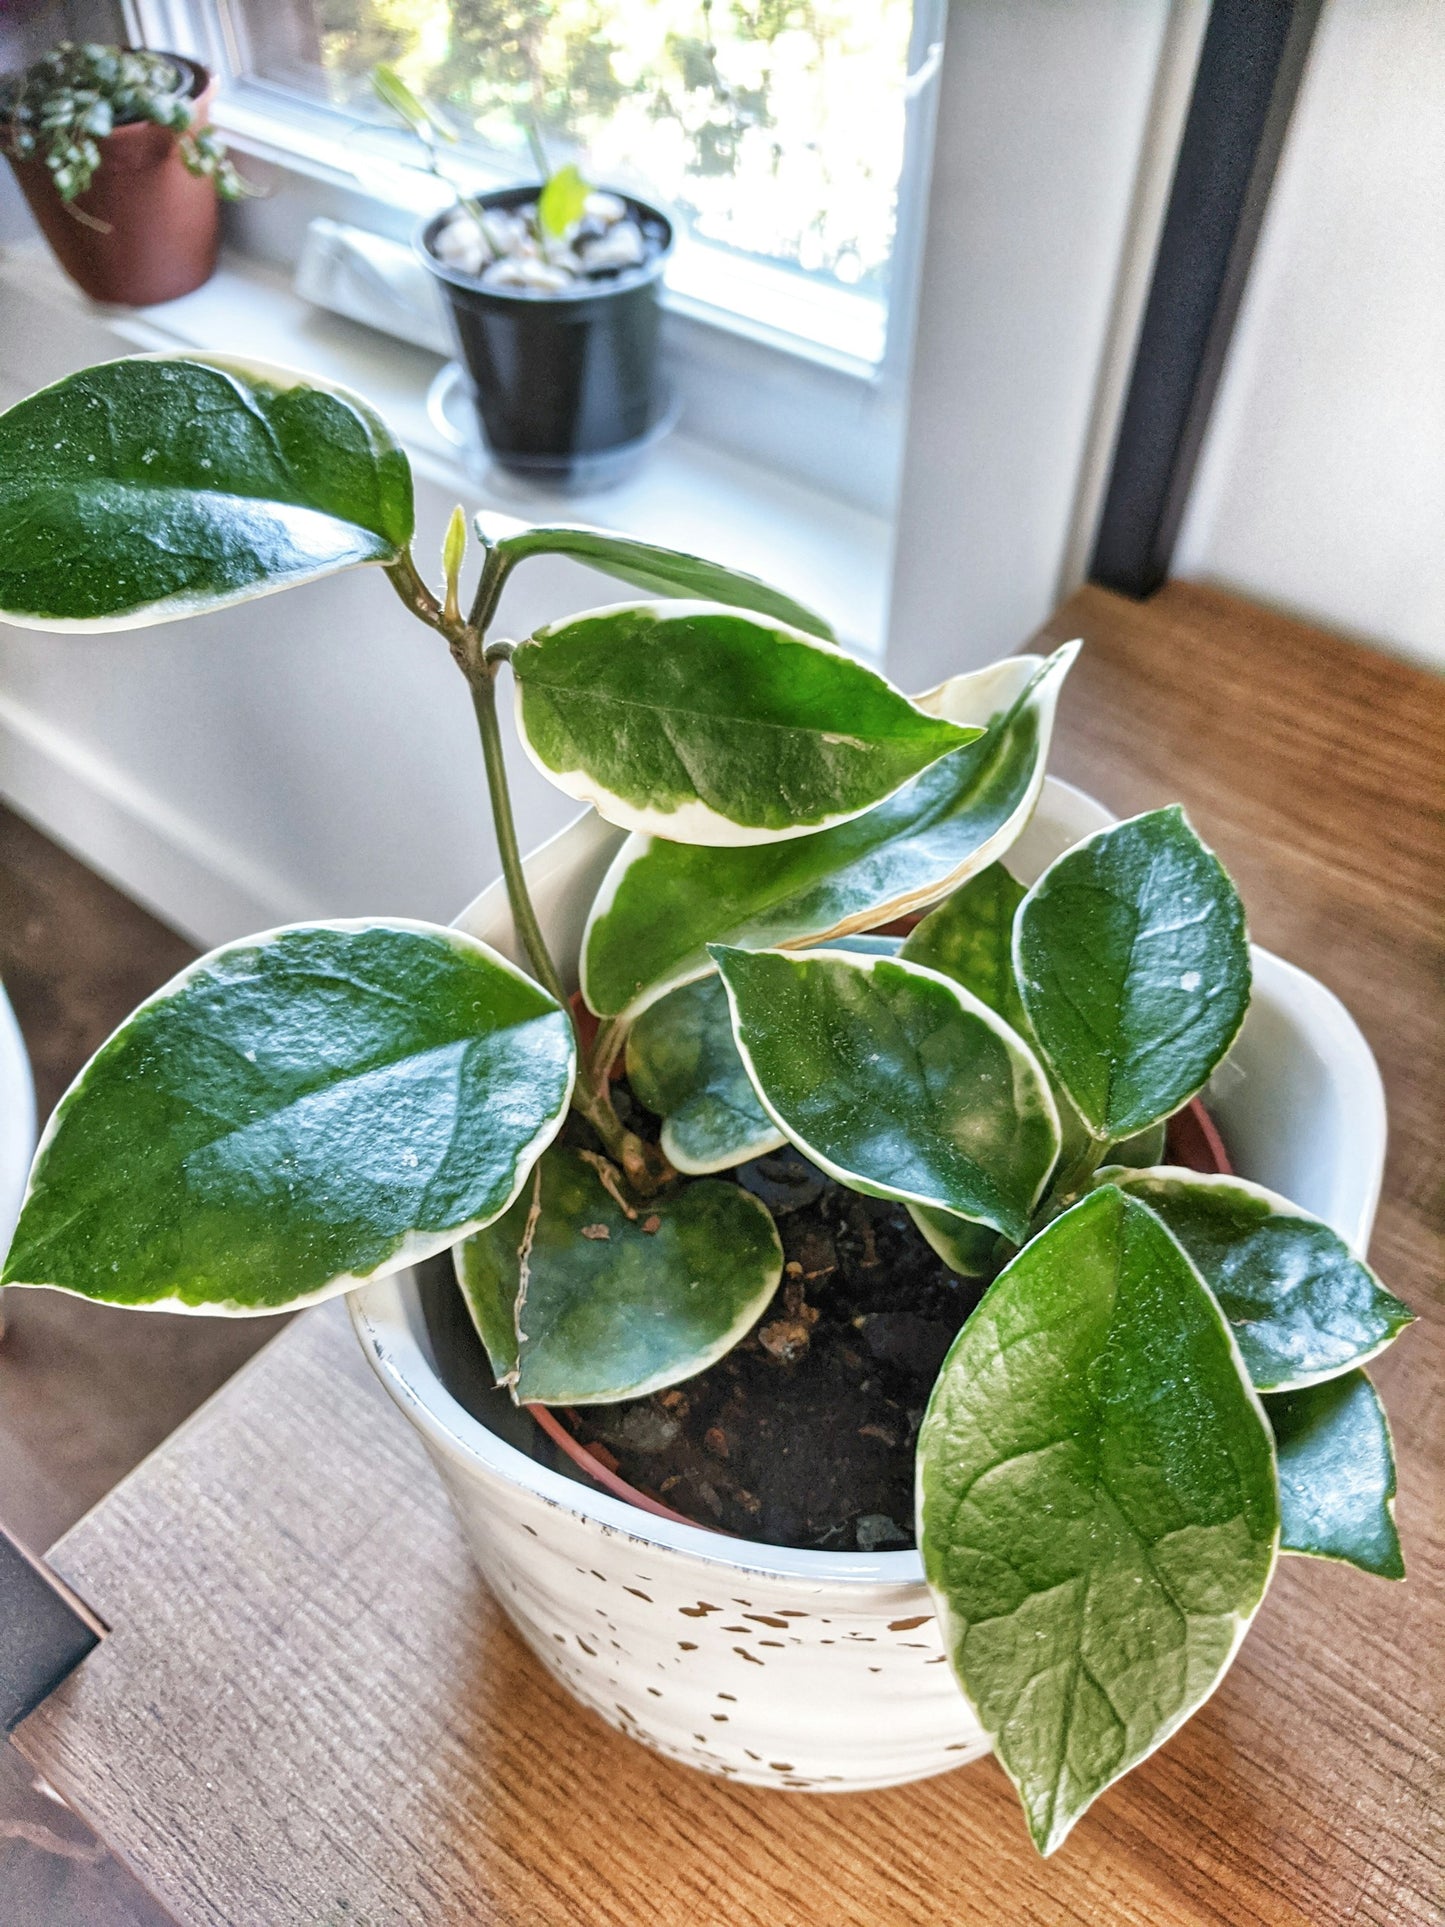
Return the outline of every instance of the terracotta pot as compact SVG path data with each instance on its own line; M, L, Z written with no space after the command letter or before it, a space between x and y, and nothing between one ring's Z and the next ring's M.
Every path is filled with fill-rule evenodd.
M219 209L213 182L190 174L181 159L174 133L146 121L121 126L99 142L102 160L90 188L72 204L90 218L82 221L61 201L43 160L10 161L32 213L65 272L93 300L141 307L174 299L205 283L215 269L219 234ZM205 68L179 55L167 55L188 77L197 127L205 122L217 83Z

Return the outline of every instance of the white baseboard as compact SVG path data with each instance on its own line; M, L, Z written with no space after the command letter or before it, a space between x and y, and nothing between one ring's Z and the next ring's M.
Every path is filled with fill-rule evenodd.
M0 797L169 925L204 948L317 913L294 888L199 829L85 746L0 692Z

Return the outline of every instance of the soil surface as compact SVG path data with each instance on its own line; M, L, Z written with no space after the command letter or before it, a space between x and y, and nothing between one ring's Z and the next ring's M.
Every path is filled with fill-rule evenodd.
M914 1545L914 1442L930 1392L954 1336L983 1293L983 1282L961 1280L931 1251L901 1206L861 1196L835 1183L790 1147L730 1174L769 1205L786 1254L783 1282L767 1311L745 1340L715 1366L681 1385L643 1399L562 1412L569 1429L627 1481L701 1524L766 1543L829 1550L899 1550Z
M554 1409L573 1436L619 1478L699 1524L763 1543L835 1551L907 1549L914 1545L914 1447L927 1401L952 1340L983 1295L987 1281L960 1279L928 1246L901 1206L851 1192L789 1147L717 1176L741 1183L761 1198L774 1217L785 1252L784 1277L766 1312L745 1339L711 1369L658 1394L611 1405ZM424 1315L444 1381L465 1407L514 1445L572 1477L584 1477L528 1414L498 1389L446 1258L419 1267ZM1212 1124L1192 1106L1170 1120L1166 1161L1205 1172L1232 1168ZM619 1116L642 1135L655 1140L659 1125L619 1076L612 1087ZM563 1140L596 1147L591 1129L574 1113L563 1126Z

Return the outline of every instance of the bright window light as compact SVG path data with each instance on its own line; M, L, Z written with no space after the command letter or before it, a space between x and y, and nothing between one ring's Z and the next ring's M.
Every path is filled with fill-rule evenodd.
M379 116L367 79L376 62L392 62L415 91L445 109L484 164L513 178L531 174L527 124L536 128L553 163L578 157L593 178L658 200L680 218L685 243L672 281L683 292L875 362L882 355L905 138L915 7L907 0L527 0L223 0L240 78L369 123Z

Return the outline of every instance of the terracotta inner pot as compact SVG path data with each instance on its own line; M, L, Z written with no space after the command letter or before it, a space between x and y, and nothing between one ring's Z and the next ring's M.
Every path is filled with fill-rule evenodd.
M202 285L214 271L219 241L219 207L213 183L186 170L172 131L145 122L123 125L98 142L103 159L90 188L73 203L88 219L81 219L62 202L43 160L10 161L31 211L65 272L93 300L141 307L174 299ZM180 56L166 55L189 79L195 127L205 124L217 84L204 68Z

